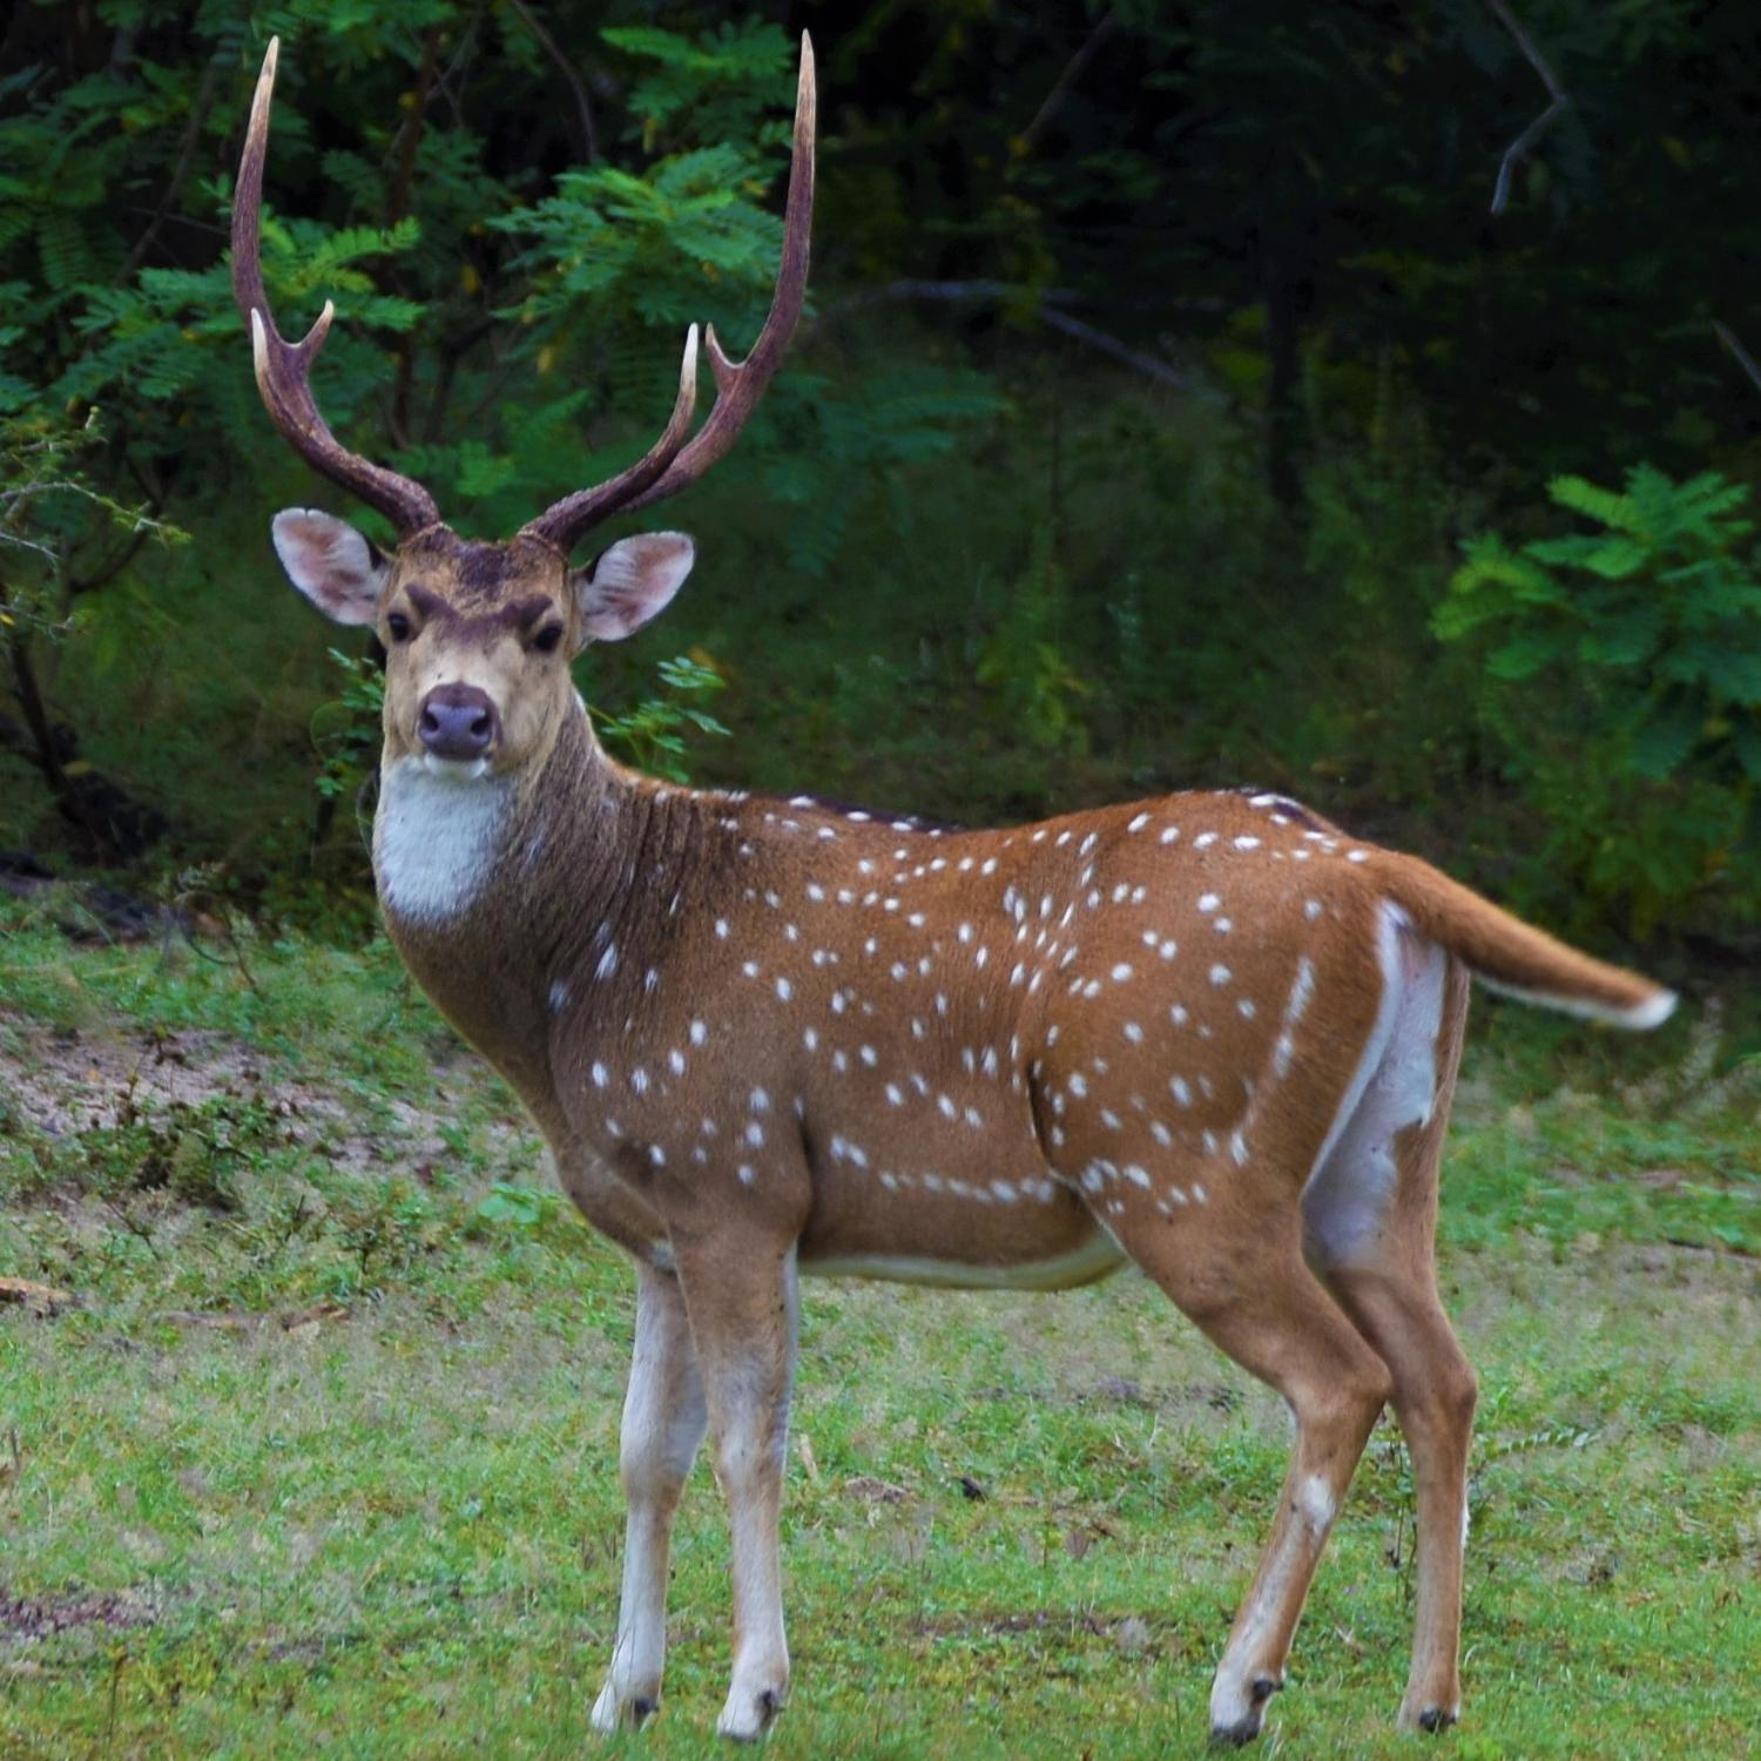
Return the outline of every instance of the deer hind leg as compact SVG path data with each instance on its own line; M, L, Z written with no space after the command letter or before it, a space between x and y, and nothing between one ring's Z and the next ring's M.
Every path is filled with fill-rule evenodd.
M1417 1588L1414 1649L1399 1721L1403 1728L1441 1731L1460 1716L1459 1649L1463 1564L1467 1525L1466 1478L1477 1382L1440 1303L1434 1257L1439 1170L1466 1015L1468 983L1464 973L1432 949L1383 1063L1381 1079L1372 1083L1305 1193L1308 1257L1328 1288L1390 1367L1394 1382L1393 1404L1412 1458L1417 1499ZM1353 1190L1386 1190L1386 1204L1354 1216ZM1430 1099L1416 1127L1409 1114L1429 1083Z
M681 1290L675 1276L639 1264L635 1343L622 1423L620 1469L628 1512L618 1628L609 1675L591 1715L594 1728L604 1733L639 1726L658 1708L666 1645L665 1610L671 1533L677 1506L707 1425L707 1407Z
M1127 1242L1130 1251L1191 1319L1234 1360L1283 1395L1296 1419L1298 1435L1272 1528L1255 1577L1237 1615L1213 1684L1210 1712L1213 1739L1240 1744L1259 1734L1266 1700L1282 1685L1285 1662L1316 1565L1359 1458L1390 1390L1387 1368L1308 1270L1302 1258L1295 1210L1287 1186L1262 1207L1240 1190L1183 1213L1177 1227L1164 1224L1149 1243Z
M765 1234L718 1231L692 1244L674 1235L674 1248L708 1403L716 1473L729 1508L734 1614L734 1656L730 1689L717 1726L720 1735L742 1741L758 1739L787 1698L790 1668L781 1595L779 1533L782 1485L798 1322L797 1278L793 1244Z

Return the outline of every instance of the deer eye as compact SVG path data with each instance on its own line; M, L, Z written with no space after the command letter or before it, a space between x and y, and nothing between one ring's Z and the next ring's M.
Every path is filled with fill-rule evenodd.
M392 641L400 643L406 641L411 633L411 626L408 618L400 612L391 612L387 618L387 628Z
M559 624L550 624L539 630L532 639L532 645L540 653L549 654L557 649L563 634L563 626Z

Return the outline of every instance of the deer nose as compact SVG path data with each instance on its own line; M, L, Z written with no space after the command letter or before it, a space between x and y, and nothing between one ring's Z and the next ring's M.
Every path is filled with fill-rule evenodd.
M496 737L498 722L495 706L486 693L474 686L450 682L433 688L423 701L418 724L419 736L428 753L446 760L470 760L485 756Z

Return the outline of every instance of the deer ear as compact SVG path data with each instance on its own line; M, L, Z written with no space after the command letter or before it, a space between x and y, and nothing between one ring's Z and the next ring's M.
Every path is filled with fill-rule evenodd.
M379 597L390 567L387 560L367 538L347 522L319 510L291 509L277 513L272 523L272 539L278 555L293 584L332 620L345 625L368 625L375 622Z
M676 532L660 532L629 537L613 544L585 569L573 572L572 583L582 615L584 637L589 640L618 640L628 636L664 609L685 581L694 563L694 542L688 535Z

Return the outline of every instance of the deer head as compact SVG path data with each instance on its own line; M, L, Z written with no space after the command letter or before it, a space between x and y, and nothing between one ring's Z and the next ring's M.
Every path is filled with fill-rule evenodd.
M268 46L253 103L234 204L232 250L234 295L250 329L257 385L274 425L312 467L387 517L399 536L389 557L346 521L316 509L285 509L272 523L273 544L294 585L335 622L375 627L387 654L384 724L386 765L413 758L427 770L463 780L516 772L543 760L576 700L568 662L588 642L626 637L666 607L691 570L695 546L683 532L659 532L618 540L585 567L571 567L571 553L588 533L614 515L660 501L693 483L729 450L781 362L802 308L808 271L814 172L815 81L811 42L803 35L782 259L770 309L757 342L742 363L730 360L710 327L702 335L718 391L711 413L693 436L699 339L695 324L686 333L676 405L662 435L642 458L614 477L559 500L504 543L463 540L442 523L435 499L423 485L345 448L325 424L308 379L335 315L329 301L304 339L290 344L279 334L264 290L260 260L260 203L279 41Z

